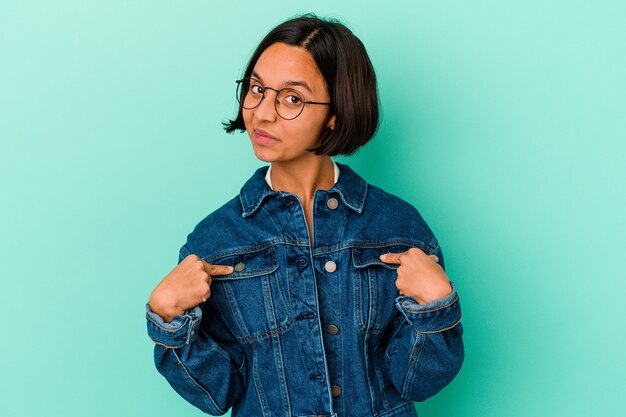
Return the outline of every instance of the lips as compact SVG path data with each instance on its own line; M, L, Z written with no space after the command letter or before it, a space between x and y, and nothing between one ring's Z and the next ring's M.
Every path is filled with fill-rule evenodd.
M267 131L262 129L255 129L255 135L274 140L278 140L278 138Z
M272 146L278 143L280 140L270 133L262 129L254 129L254 141L257 145L264 146Z

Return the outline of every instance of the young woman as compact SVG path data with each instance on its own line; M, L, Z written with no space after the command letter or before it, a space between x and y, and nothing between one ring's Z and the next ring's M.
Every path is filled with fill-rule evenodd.
M260 167L243 186L238 195L200 221L181 248L178 265L155 287L146 306L148 334L155 343L154 358L157 369L181 396L206 413L220 416L232 408L232 416L260 417L371 416L417 416L412 401L421 401L441 391L457 374L464 359L460 304L454 283L445 275L442 251L434 234L413 205L367 182L347 165L332 161L331 155L350 155L370 140L379 126L376 77L364 46L341 22L309 14L290 19L276 27L260 42L236 88L240 105L237 117L226 124L226 131L247 131L256 156L271 165Z

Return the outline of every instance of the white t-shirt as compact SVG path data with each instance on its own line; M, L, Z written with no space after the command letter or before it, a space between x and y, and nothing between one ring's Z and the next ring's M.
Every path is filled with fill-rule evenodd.
M339 168L335 162L336 161L331 161L333 162L334 170L334 183L336 183L338 179L340 171ZM271 182L270 175L271 169L271 165L270 165L265 176L265 179L269 186L273 189Z

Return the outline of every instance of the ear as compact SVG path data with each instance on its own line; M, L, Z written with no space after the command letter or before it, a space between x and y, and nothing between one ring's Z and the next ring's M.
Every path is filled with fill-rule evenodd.
M333 114L329 119L328 123L327 124L327 129L333 130L335 127L336 115Z

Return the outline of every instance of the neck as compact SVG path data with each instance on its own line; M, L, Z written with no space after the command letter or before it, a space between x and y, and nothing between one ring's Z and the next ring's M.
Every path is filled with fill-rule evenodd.
M273 189L292 193L297 195L303 201L312 201L316 190L321 189L330 189L334 184L334 167L331 158L327 155L311 157L304 161L300 160L284 161L280 161L272 162L270 176Z

